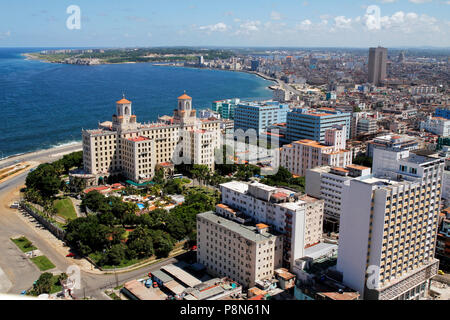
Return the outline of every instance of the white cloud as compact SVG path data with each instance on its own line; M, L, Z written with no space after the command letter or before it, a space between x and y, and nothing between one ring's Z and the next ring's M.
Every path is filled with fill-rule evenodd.
M0 40L5 39L11 36L11 31L7 30L9 31L4 32L0 32Z
M381 3L393 3L397 1L398 0L380 0Z
M335 26L338 28L341 28L346 29L351 28L351 24L352 20L353 19L349 18L348 19L344 16L339 16L334 18L335 22Z
M271 20L281 20L281 14L279 12L273 11L272 11L270 15Z
M428 3L428 2L432 2L432 0L409 0L409 2L417 4Z
M398 11L391 16L381 16L379 20L373 15L367 14L361 19L361 23L364 28L369 31L382 30L391 30L390 32L410 34L411 33L419 33L432 31L436 32L440 32L439 21L435 18L425 14L419 15L417 13L413 12L406 13L402 11Z
M237 35L240 34L250 34L251 32L255 32L259 31L259 27L261 24L261 22L259 21L248 21L241 24L240 24L239 28L236 33Z
M311 26L312 28L312 23L309 19L305 19L307 20L303 20L300 24L297 25L297 29L302 30L310 30Z
M213 25L200 26L199 29L199 30L203 30L209 32L207 33L216 32L224 32L230 29L227 25L221 22L218 23Z

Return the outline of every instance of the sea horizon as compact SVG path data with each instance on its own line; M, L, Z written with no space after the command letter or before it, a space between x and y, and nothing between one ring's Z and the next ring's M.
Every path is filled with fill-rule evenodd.
M85 66L51 63L28 59L22 54L27 53L30 48L0 48L0 97L6 123L0 128L0 160L15 155L47 149L66 144L81 142L81 129L96 129L99 122L110 120L115 109L115 102L124 95L133 102L133 111L139 122L153 122L163 115L171 115L176 107L177 99L185 90L193 99L193 107L199 110L211 107L213 101L231 98L240 98L244 100L271 99L272 93L268 87L273 83L251 73L167 66L157 66L152 63L118 64L107 64L95 66Z

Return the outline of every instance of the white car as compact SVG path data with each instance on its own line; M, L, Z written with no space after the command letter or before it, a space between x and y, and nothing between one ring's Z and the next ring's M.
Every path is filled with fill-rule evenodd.
M19 203L17 202L15 202L11 204L10 207L10 208L14 209L18 209L19 207Z

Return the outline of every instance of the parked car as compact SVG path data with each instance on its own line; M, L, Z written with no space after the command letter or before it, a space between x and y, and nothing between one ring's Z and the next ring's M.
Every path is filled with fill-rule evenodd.
M70 252L70 253L65 256L67 257L75 257L76 255L74 253Z

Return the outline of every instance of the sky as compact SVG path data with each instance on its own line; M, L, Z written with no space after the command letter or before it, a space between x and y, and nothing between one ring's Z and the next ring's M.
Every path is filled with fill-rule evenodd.
M167 1L153 0L1 0L0 5L0 47L140 47L163 46L222 46L252 47L256 46L277 47L365 47L381 45L387 47L450 47L450 0L272 0L171 0ZM67 11L70 6L76 6L79 10Z

